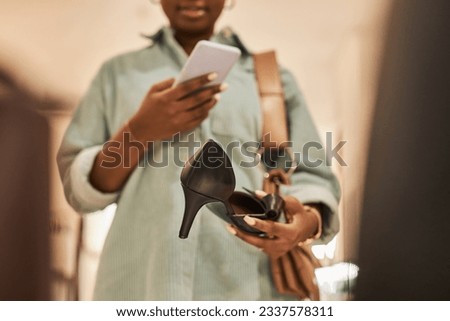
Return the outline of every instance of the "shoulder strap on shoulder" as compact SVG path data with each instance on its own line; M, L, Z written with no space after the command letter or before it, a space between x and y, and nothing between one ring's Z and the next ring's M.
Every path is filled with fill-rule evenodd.
M263 133L262 142L264 148L271 147L282 147L283 143L288 142L288 134L286 110L284 100L284 94L275 53L274 50L253 55L255 74L259 89L261 106L263 114Z

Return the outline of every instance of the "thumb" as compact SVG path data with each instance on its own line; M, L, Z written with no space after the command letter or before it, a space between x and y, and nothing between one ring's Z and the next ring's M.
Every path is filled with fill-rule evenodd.
M298 199L291 196L286 196L284 199L285 203L285 207L284 208L286 217L288 222L292 222L294 217L297 213L302 213L304 210L303 205Z
M150 93L154 93L163 91L167 89L171 88L175 81L175 78L171 78L155 84L151 87L150 92Z

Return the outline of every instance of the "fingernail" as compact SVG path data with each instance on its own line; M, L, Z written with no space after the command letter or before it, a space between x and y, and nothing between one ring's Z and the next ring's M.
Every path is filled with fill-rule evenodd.
M208 74L207 79L210 81L215 80L218 76L219 75L215 72Z
M220 92L222 92L229 88L229 85L227 83L223 83L219 88Z
M212 97L217 101L219 101L221 98L220 94L216 94Z
M256 224L256 223L255 219L249 216L246 216L245 215L244 220L248 225L253 226Z
M227 224L226 228L230 234L235 235L237 234L237 232L232 226L228 225Z
M255 195L259 197L263 197L268 193L266 193L263 191L259 190L255 190L254 193L257 194Z

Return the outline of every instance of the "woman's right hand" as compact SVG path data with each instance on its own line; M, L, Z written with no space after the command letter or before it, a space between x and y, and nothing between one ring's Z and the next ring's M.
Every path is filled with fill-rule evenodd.
M198 126L207 116L210 110L217 102L220 97L218 94L226 89L226 85L219 85L209 86L203 89L202 88L217 77L217 73L210 73L190 80L173 87L174 79L169 79L153 85L144 99L138 111L130 120L129 127L135 139L143 143L171 138L176 133L190 130Z

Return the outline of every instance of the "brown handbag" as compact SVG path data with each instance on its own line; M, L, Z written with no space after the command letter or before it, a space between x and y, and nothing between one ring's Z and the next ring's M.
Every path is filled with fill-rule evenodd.
M259 89L262 112L263 112L263 138L262 145L264 150L271 149L283 149L289 137L288 132L286 110L284 99L284 95L276 57L274 51L271 51L253 55L255 73ZM311 245L307 242L297 246L282 256L276 259L270 257L271 270L272 278L275 286L279 293L283 294L294 295L299 299L304 300L320 300L319 290L315 275L315 269L321 266L320 262L314 255L311 250ZM271 170L264 180L263 185L264 191L270 193L278 193L280 184L289 184L289 178L285 172L280 170ZM285 215L286 222L290 222L293 218L286 214ZM306 210L310 210L306 205Z

